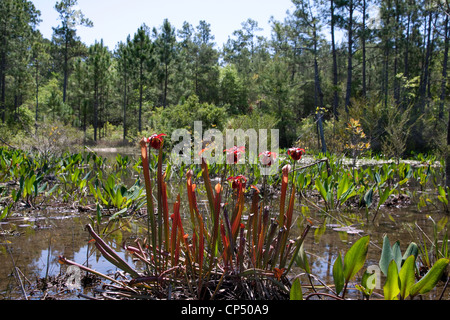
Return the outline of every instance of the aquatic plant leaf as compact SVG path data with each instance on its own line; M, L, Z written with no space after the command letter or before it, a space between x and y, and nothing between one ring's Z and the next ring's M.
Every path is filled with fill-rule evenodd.
M303 242L296 257L295 258L297 265L308 273L311 273L309 264L308 259L306 253L304 249L304 244Z
M354 243L344 257L343 270L345 281L347 282L356 275L356 274L363 266L365 262L368 250L369 241L371 236L364 236Z
M320 194L325 202L327 202L327 192L325 188L323 183L319 180L321 179L316 179L315 181L315 185Z
M374 188L372 187L365 193L364 198L365 203L367 208L370 208L371 204L372 206L373 198L373 194Z
M343 266L341 254L339 251L338 256L333 265L333 278L335 286L336 294L338 294L343 290L344 286L345 278L344 280Z
M392 259L392 251L389 239L387 235L386 234L383 238L383 244L382 251L379 263L380 268L384 275L387 276L389 264Z
M397 297L400 292L399 283L399 277L398 272L397 265L393 259L389 264L387 275L387 279L383 288L385 300L396 300L399 298Z
M400 242L398 241L396 241L392 247L392 259L396 262L398 270L400 270L402 263L402 258L400 246Z
M415 280L414 267L415 257L414 255L410 255L405 261L399 273L400 293L401 298L404 299L409 296L410 289L413 284L414 284Z
M415 296L418 294L423 294L427 293L433 289L441 278L444 271L448 264L449 264L450 260L445 258L442 258L437 261L429 271L416 283L411 287L410 292L410 296Z
M338 199L340 199L342 195L345 191L349 189L348 176L344 174L340 180L339 180L338 184L337 193L336 195Z
M379 190L379 198L377 206L377 210L384 204L391 194L395 192L396 188L396 186L392 187L394 188L386 187L381 193Z
M411 242L407 248L403 256L402 260L402 264L404 264L404 263L408 257L412 255L417 259L418 254L419 250L418 246L415 242Z
M358 290L365 296L368 297L372 294L374 289L376 286L376 274L365 271L362 277L361 281L361 285L356 284L355 287Z
M299 278L296 278L294 281L290 290L290 300L303 300L302 290Z

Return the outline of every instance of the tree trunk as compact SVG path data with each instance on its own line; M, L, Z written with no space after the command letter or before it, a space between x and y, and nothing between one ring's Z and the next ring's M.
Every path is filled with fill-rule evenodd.
M140 71L139 96L139 111L138 128L139 133L142 132L142 110L143 92L143 68L142 63L141 61Z
M163 107L165 108L167 105L167 100L168 82L168 64L166 63L165 67L165 71L164 94Z
M335 34L334 29L335 25L334 8L334 0L330 0L331 22L331 44L332 48L333 68L333 92L334 90L333 97L333 114L336 120L338 120L338 106L339 102L338 89L338 78L337 57L335 43Z
M2 123L5 123L6 117L6 72L7 60L6 62L7 57L6 53L7 47L7 35L3 33L2 46L0 53L0 103Z
M38 118L39 100L39 66L38 59L37 57L35 62L36 64L36 73L35 77L36 87L36 100L35 117L35 134L37 134L38 126Z
M447 148L445 153L446 155L445 159L446 165L445 171L446 175L446 186L450 188L450 151L449 153L450 147L450 111L449 113L449 118L447 128ZM449 107L449 112L450 110L450 105Z
M65 47L64 51L64 55L63 78L63 101L65 104L66 100L67 91L68 75L68 59L69 61L68 52L68 42L67 37L66 35Z
M394 59L394 99L396 103L397 107L399 105L400 101L400 86L399 81L396 75L397 75L398 69L398 41L399 35L398 31L400 22L400 18L399 7L398 1L395 2L396 8L395 15L396 15L395 19L396 23L395 28L395 34L394 38L395 38Z
M123 142L127 141L126 140L127 128L126 118L127 96L127 83L126 68L125 66L124 81L124 87L123 106Z
M97 81L94 85L94 141L97 141L97 137L98 119L98 86Z
M319 110L316 112L318 129L321 143L322 151L325 154L327 151L326 143L325 141L323 127L322 118L323 98L323 94L321 90L320 78L317 57L317 35L316 26L314 23L314 54L315 86L315 101L316 107L319 107Z
M362 95L365 99L367 94L366 75L366 33L365 35L366 29L366 0L363 0L363 4L362 10L363 8L362 16L363 14L362 31L362 40L361 38L362 46Z
M444 116L444 106L446 94L447 78L448 53L449 49L449 17L450 16L446 15L445 22L445 27L444 31L445 35L444 46L444 54L443 59L442 74L441 91L439 109L439 120L442 120Z
M419 104L418 109L419 113L424 111L427 97L426 91L428 82L429 72L429 64L431 53L431 31L432 11L430 10L428 19L427 42L424 60L423 75L420 83L419 90Z
M353 13L354 9L353 5L353 0L349 0L349 9L348 32L348 55L347 78L347 84L345 104L345 110L348 115L349 110L348 108L350 104L350 100L352 87L352 59L353 53L352 55L353 39Z

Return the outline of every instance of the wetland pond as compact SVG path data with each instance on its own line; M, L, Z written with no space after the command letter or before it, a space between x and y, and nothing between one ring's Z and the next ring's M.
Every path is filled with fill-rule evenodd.
M82 300L100 293L102 279L84 276L82 287L67 288L61 285L68 267L58 262L58 257L62 256L105 274L115 274L120 271L105 259L90 242L91 238L85 228L95 214L95 210L74 204L70 206L56 205L39 209L21 210L0 222L0 300L44 299ZM356 218L350 226L343 226L335 221L333 214L309 213L315 223L305 240L304 248L308 256L312 275L329 284L333 283L332 266L339 252L343 255L357 239L365 235L370 235L370 245L365 266L378 265L384 235L388 235L392 245L398 239L403 253L410 242L418 242L418 237L433 234L433 222L441 219L447 215L438 210L419 211L413 200L399 205L382 206L375 223L365 218ZM124 242L131 244L137 238L142 238L147 221L142 217L123 218L119 223L108 225L109 236L104 239L117 253L131 265L135 265L131 256L121 247ZM431 297L439 295L442 290L442 284L431 292ZM442 300L450 300L450 290L447 290ZM107 157L115 155L97 151ZM375 293L383 294L382 289L376 289ZM293 275L303 271L293 269ZM277 198L275 195L272 205L276 205ZM172 186L175 190L181 186ZM361 296L354 293L356 298Z

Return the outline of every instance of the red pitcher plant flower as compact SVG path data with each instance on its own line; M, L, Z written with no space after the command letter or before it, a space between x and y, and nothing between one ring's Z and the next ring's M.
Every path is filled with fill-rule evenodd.
M260 162L264 165L271 166L274 162L277 156L277 154L273 152L268 151L264 151L259 154Z
M297 148L293 147L291 148L289 148L287 154L295 161L296 161L300 160L305 153L306 153L305 149L301 148Z
M240 160L242 152L243 153L245 153L245 147L243 146L239 147L235 146L231 148L223 151L226 152L227 152L227 163L233 163L235 164Z
M163 143L163 137L167 135L165 134L152 134L147 140L147 141L152 148L155 149L160 149Z
M227 181L232 181L232 188L235 189L245 186L246 182L247 182L247 178L246 177L242 175L239 175L235 177L231 177L227 178Z

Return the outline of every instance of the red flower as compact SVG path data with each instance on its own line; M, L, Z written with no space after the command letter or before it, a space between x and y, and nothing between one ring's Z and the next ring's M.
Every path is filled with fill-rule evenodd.
M271 166L274 162L277 156L276 153L267 151L265 151L259 154L260 160L260 162L264 165Z
M239 147L235 146L231 148L223 151L226 152L227 152L227 163L232 163L236 164L239 160L241 156L241 154L245 152L245 147L243 146Z
M300 160L305 153L306 153L305 149L301 148L296 148L292 147L294 148L289 148L287 154L295 161L296 161Z
M245 186L246 181L247 183L247 179L245 176L241 175L235 177L231 177L227 178L227 181L232 181L232 188L235 189L239 188L240 187Z
M163 141L163 138L161 138L167 135L165 134L153 134L153 135L149 137L147 141L150 145L152 148L156 149L160 149L162 145Z

